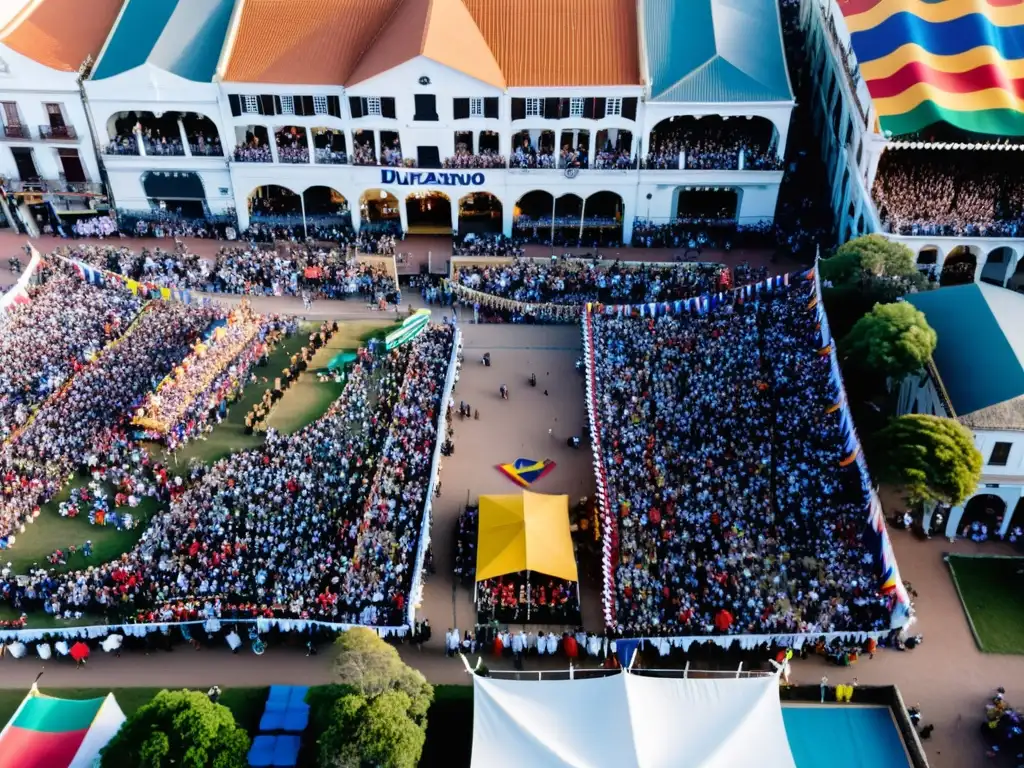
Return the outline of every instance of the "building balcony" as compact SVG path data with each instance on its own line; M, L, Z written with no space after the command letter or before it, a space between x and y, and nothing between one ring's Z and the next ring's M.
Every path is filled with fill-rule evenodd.
M270 147L265 145L240 145L235 147L233 155L233 161L240 163L273 163L273 156Z
M11 193L65 194L74 195L93 195L104 196L106 192L103 184L92 182L72 182L61 179L54 180L12 181L4 181L4 187Z
M199 144L190 142L189 146L191 154L195 156L223 157L223 150L219 143L209 144L211 143Z
M316 164L322 164L345 165L349 163L349 159L346 153L341 151L336 151L325 148L315 148L314 153L314 160Z
M7 139L30 139L31 135L28 128L22 125L4 125L3 137Z
M65 141L77 141L78 135L73 126L52 126L47 125L38 127L39 136L42 140Z

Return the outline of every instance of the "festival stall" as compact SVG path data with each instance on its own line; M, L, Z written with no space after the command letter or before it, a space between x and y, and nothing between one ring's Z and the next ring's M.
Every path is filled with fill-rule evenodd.
M577 567L570 528L568 496L541 494L524 490L521 494L480 496L475 580L477 585L476 600L480 602L480 583L508 575L524 574L525 581L515 599L527 607L526 620L531 619L531 574L543 574L575 585L577 605L579 600Z

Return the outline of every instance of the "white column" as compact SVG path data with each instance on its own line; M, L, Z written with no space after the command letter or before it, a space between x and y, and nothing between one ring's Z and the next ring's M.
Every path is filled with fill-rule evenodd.
M502 228L503 234L507 237L511 237L512 235L514 215L514 202L510 204L503 200L502 201Z
M453 199L450 198L450 210L452 230L454 234L458 232L459 206L459 202L457 198Z
M985 255L976 256L976 265L974 273L974 282L979 283L984 269L987 256Z
M588 159L587 168L593 168L595 155L596 131L594 131L588 142Z
M401 228L404 234L408 232L408 216L406 207L408 203L407 199L403 200L399 198L398 203L398 209L399 211Z
M186 156L191 156L192 154L190 144L180 115L177 121L179 129L180 136Z
M1020 256L1015 249L1011 249L1011 255L1003 280L1003 287L1008 287L1010 280L1014 276L1018 264L1020 260Z
M374 144L376 156L375 161L375 165L380 163L380 159L383 154L383 148L380 143L380 130L374 130Z
M139 151L140 156L146 156L146 150L144 142L142 136L141 129L137 126L134 131L135 137Z
M949 512L949 518L946 527L946 536L949 538L956 538L960 535L958 528L964 512L964 506L960 505L952 508Z
M312 133L311 129L308 127L304 129L306 137L306 141L309 155L309 163L311 164L315 162L314 156L315 152Z
M361 214L360 201L357 200L355 205L350 205L350 211L352 219L352 226L355 232L358 233L361 227Z
M279 163L277 140L276 132L269 127L267 127L268 143L271 149L272 157L274 164Z

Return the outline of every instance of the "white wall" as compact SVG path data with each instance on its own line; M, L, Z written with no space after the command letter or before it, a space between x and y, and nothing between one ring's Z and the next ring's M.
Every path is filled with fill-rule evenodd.
M0 138L0 175L17 180L19 176L10 147L31 147L40 178L56 181L63 170L58 157L58 149L77 149L88 181L101 182L97 159L92 144L91 134L75 72L63 72L46 67L0 44L0 59L6 67L0 67L0 100L17 102L22 124L28 128L31 138L26 140ZM77 138L73 140L40 140L38 132L39 126L50 126L44 103L61 103L65 124L74 129Z

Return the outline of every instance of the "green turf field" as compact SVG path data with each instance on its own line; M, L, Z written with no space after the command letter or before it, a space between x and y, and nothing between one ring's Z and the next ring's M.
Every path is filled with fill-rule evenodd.
M960 556L950 555L948 560L964 609L972 624L981 650L989 653L1024 654L1024 568L1024 558Z

